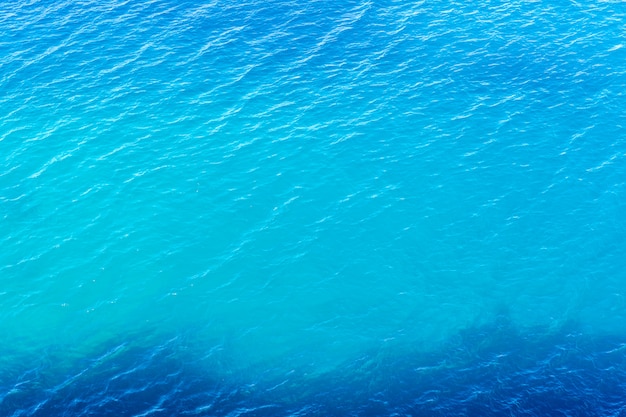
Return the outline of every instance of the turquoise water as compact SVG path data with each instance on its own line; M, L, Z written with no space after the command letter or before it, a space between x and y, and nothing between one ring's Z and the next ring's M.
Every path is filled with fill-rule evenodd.
M625 414L626 278L626 47L625 3L619 2L489 2L478 4L434 1L180 2L166 1L56 2L36 1L0 2L0 392L1 416L102 415L615 415Z

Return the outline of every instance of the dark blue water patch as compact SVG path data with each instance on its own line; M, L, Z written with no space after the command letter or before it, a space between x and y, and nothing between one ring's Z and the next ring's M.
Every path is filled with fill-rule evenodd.
M399 415L450 416L520 415L556 416L626 415L626 401L623 394L625 381L624 339L620 337L589 337L582 334L578 326L569 323L558 332L550 334L540 328L517 331L505 319L495 323L464 331L448 342L445 348L435 353L398 358L388 363L373 363L367 356L330 384L335 390L325 404L325 409L336 415Z
M523 416L626 416L626 338L619 336L587 336L578 324L570 323L555 331L542 328L518 330L504 317L489 324L465 330L451 339L437 352L401 355L381 350L372 351L326 374L310 377L305 369L294 370L279 378L270 366L264 371L237 371L230 375L222 369L213 375L190 354L185 352L184 337L178 337L156 348L132 347L124 343L112 346L99 357L83 360L67 374L54 374L53 353L42 355L39 366L19 373L3 371L0 377L0 415L11 416L198 415L203 416L239 415L258 416L292 415L369 416L379 415L470 416L508 415Z

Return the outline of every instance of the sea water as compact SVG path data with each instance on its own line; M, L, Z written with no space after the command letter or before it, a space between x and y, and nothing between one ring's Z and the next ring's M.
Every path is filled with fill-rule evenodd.
M624 415L626 411L626 2L606 1L306 1L78 1L18 0L0 4L0 416L349 415Z

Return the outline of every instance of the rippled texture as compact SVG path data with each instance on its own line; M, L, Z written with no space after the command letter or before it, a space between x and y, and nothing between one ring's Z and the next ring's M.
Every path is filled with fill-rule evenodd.
M626 413L626 198L626 15L625 2L532 2L270 1L33 2L0 2L0 416L191 415L621 415Z

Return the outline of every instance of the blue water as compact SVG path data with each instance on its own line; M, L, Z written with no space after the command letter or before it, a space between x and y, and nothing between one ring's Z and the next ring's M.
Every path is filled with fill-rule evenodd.
M339 1L79 1L19 0L0 4L0 416L274 416L278 415L571 416L626 416L626 3L617 1L547 2Z

